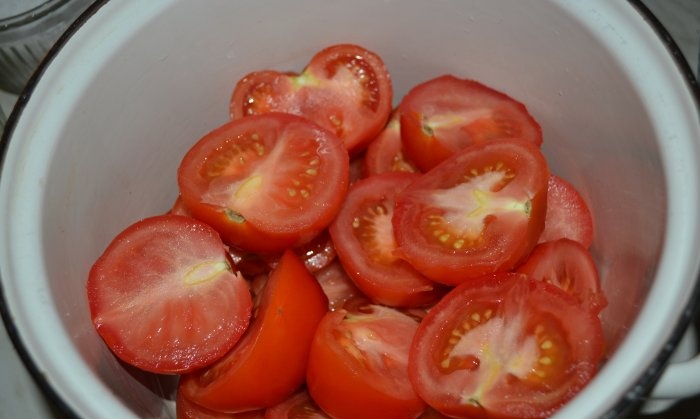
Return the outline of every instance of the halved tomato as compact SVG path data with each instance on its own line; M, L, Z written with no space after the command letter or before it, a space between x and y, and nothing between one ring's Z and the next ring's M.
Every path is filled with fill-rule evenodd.
M550 416L585 386L596 373L604 352L602 329L599 318L581 307L572 296L555 286L517 273L499 273L465 283L455 288L431 309L418 328L409 357L409 377L419 395L435 409L450 417L477 418L544 418Z
M446 74L413 87L399 105L401 132L404 153L420 170L427 171L457 151L473 144L506 138L519 138L539 146L542 141L542 133L539 124L529 113L524 105L505 94L473 80L457 78Z
M315 54L301 74L268 70L249 73L236 84L231 98L230 113L233 119L270 112L287 112L306 117L333 132L343 140L348 150L354 153L360 150L381 131L391 112L393 96L390 76L381 58L374 53L358 45L341 44L328 47Z
M503 140L473 145L459 152L410 184L396 196L393 223L399 254L420 272L432 280L450 285L454 285L485 274L512 269L528 255L536 243L543 228L546 209L547 179L549 175L546 162L538 147L529 142L520 140Z
M574 296L585 308L596 315L607 306L607 300L601 286L597 269L590 252L579 243L569 239L560 239L554 241L538 244L527 259L517 270L536 280L542 280L557 286Z
M368 145L364 158L364 175L367 176L391 172L405 172L414 173L420 171L404 155L402 147L400 128L400 120L397 112L395 112L381 133Z
M268 409L265 413L264 419L332 419L328 415L319 408L310 396L304 387L288 399L277 405Z
M274 406L292 395L304 381L311 342L317 326L328 309L328 301L317 281L308 271L301 260L291 251L286 251L264 286L251 326L237 345L227 354L211 366L182 376L179 388L185 398L208 409L225 412L242 412Z
M109 348L122 360L143 370L164 374L182 373L203 367L221 357L237 342L248 326L251 313L252 301L246 282L231 266L224 245L216 231L204 223L189 217L168 214L144 219L133 224L117 235L91 268L87 284L87 292L92 320L96 329Z
M308 242L327 226L335 215L346 193L348 178L349 157L342 143L334 134L303 118L288 114L272 113L231 121L207 134L190 149L183 159L178 172L178 183L183 202L193 215L214 227L226 241L244 250L256 252L276 252Z
M545 227L539 238L540 243L557 240L563 238L567 238L578 242L587 248L592 244L594 231L592 214L585 200L574 186L559 176L551 175L548 182L547 203L547 210L545 218Z
M408 379L408 354L414 334L418 326L417 321L395 309L378 305L365 305L353 311L343 309L327 313L318 327L311 348L307 373L307 389L312 398L323 410L336 419L371 419L416 418L427 406L416 394Z
M440 286L422 275L404 260L397 257L392 221L395 195L418 178L418 174L402 173L387 173L362 179L351 186L341 209L329 228L331 236L341 263L352 280L363 293L376 303L397 307L413 307L435 302L442 291Z

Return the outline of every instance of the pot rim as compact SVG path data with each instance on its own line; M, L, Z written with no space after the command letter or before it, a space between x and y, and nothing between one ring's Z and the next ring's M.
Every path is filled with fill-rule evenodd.
M698 312L697 308L700 302L700 277L696 277L692 294L678 319L668 340L650 364L646 366L645 372L624 391L625 396L612 405L601 417L605 418L615 418L631 414L656 383L662 374L665 366ZM0 141L0 167L3 166L7 148L16 124L44 72L71 37L103 6L110 0L95 0L67 29L49 50L19 96L12 111L8 117ZM0 316L19 357L35 382L54 408L67 418L80 418L67 401L62 398L33 360L21 338L21 334L16 326L4 293L2 281L0 277ZM669 32L651 10L640 0L626 0L652 28L664 44L682 77L694 100L698 114L700 114L700 89L698 78Z

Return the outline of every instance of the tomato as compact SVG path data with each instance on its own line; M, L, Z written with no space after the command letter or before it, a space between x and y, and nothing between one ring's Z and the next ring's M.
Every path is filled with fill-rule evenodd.
M574 296L586 309L596 314L607 306L607 299L600 285L598 271L591 255L588 250L579 243L568 239L561 239L550 242L546 242L537 245L523 265L516 270L527 275L534 279L542 280L558 286Z
M188 209L186 207L181 197L179 196L178 196L173 204L173 205L169 211L169 213L178 215L189 216L191 217L192 215Z
M87 293L93 325L111 350L122 360L143 370L165 374L183 373L204 366L222 356L236 343L248 326L252 304L246 281L234 272L218 234L209 226L193 218L177 215L159 215L136 222L117 235L91 268L87 283Z
M420 175L405 173L388 173L368 177L353 184L349 190L345 202L329 229L338 256L345 270L360 290L376 303L399 307L424 305L436 301L442 288L426 278L405 261L396 257L396 247L392 223L394 196L412 182Z
M237 345L221 359L212 365L182 377L180 388L185 397L197 404L213 410L225 412L241 412L274 406L293 394L304 381L311 340L318 324L328 309L328 301L316 280L308 271L301 260L291 251L286 251L275 268L271 273L263 290L250 327Z
M416 86L404 97L399 106L401 131L404 153L420 170L427 171L457 151L470 145L505 138L520 138L539 146L542 142L542 133L539 124L528 112L523 104L506 95L480 83L469 79L460 79L450 75L445 75L425 82Z
M588 383L595 374L604 352L602 330L599 318L578 305L573 297L556 286L516 273L498 273L465 283L455 288L433 307L421 323L416 333L409 357L409 377L419 395L435 409L450 417L483 418L540 418L549 417Z
M391 113L393 94L390 76L381 58L374 53L360 46L349 44L339 44L323 49L313 56L301 74L268 70L259 71L248 74L236 84L231 98L230 111L232 119L270 112L288 112L309 118L342 138L348 150L354 153L360 150L381 131Z
M530 253L543 229L546 205L548 170L545 160L538 147L526 141L504 140L495 142L486 142L468 147L421 176L396 195L393 223L399 254L424 275L433 280L450 285L454 285L488 273L511 270Z
M337 419L371 419L416 418L425 408L425 404L416 394L408 379L408 352L418 324L414 319L394 309L378 305L366 305L359 310L351 311L344 309L329 312L320 323L312 343L307 373L307 388L312 398L326 413Z
M176 394L176 418L179 419L264 419L265 410L259 410L237 413L228 413L215 411L202 407L183 397L182 392L178 390Z
M390 172L405 172L414 173L419 171L403 154L400 129L400 121L397 113L394 114L381 133L368 146L364 158L364 175L368 176Z
M265 413L264 419L330 419L330 417L318 407L305 389L302 389L289 398L278 405L270 408Z
M587 204L576 188L564 179L555 175L551 175L548 182L547 200L548 204L545 219L545 226L539 240L540 243L565 238L577 241L587 248L591 245L593 238L593 217Z
M326 228L339 208L347 190L349 158L344 146L336 136L305 119L288 114L273 113L231 121L205 135L185 155L178 171L178 183L183 201L193 215L214 227L226 241L247 251L260 252L280 252L289 247L306 243Z
M311 273L315 273L331 264L336 259L336 251L333 243L327 230L324 230L310 242L298 248L294 249L297 254L302 258L306 267Z
M343 307L348 301L358 299L367 299L349 277L338 261L334 260L331 264L318 271L314 275L322 288L329 301L329 309L332 311Z

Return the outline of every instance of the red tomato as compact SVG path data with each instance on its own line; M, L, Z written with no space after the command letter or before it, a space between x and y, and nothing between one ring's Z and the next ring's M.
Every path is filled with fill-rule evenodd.
M301 74L280 72L268 70L250 73L240 80L233 91L230 107L231 118L236 118L270 112L287 112L306 117L333 132L344 141L348 150L357 152L381 131L391 112L393 94L390 76L381 58L374 53L358 45L342 44L329 47L315 54Z
M502 93L475 81L446 75L425 82L413 88L403 99L399 107L402 140L405 155L422 171L427 171L457 151L470 145L503 138L516 138L523 139L539 146L542 141L542 133L539 124L528 112L523 104Z
M308 242L327 226L339 208L345 195L348 182L349 157L341 142L336 136L305 119L288 114L273 113L240 119L227 123L206 135L190 149L183 159L178 172L178 182L183 201L194 216L213 226L226 241L247 251L260 252L280 252L289 247Z
M539 240L540 243L566 238L579 242L586 248L590 247L593 239L593 218L588 206L575 187L560 177L551 174L548 182L547 209L545 220L545 226Z
M302 389L289 398L278 405L268 409L265 413L264 419L330 419L330 417L318 407L305 389Z
M548 172L546 162L538 147L526 141L504 140L474 145L462 150L413 182L397 195L393 220L393 224L400 255L430 279L452 285L489 273L510 270L525 258L535 245L544 225Z
M392 172L407 172L412 173L419 172L415 165L405 158L402 148L399 117L396 112L381 133L368 145L364 158L364 172L365 176L371 176L377 174Z
M312 398L323 410L336 419L371 419L416 418L425 408L425 404L416 394L408 379L407 365L409 348L418 324L414 319L394 309L377 305L366 305L359 311L350 312L344 309L329 312L319 324L312 344L307 373L307 388Z
M310 272L314 273L326 267L334 261L336 257L336 251L327 229L322 232L310 242L294 250L304 262L305 265Z
M420 176L416 174L404 173L388 173L368 177L353 184L340 211L330 226L329 231L341 263L352 280L363 293L376 303L397 307L420 306L436 301L442 288L421 274L405 261L397 257L392 222L395 195Z
M178 196L173 204L173 205L169 211L169 213L178 215L189 216L191 217L192 215L188 209L186 207L181 197L179 196Z
M352 281L338 261L336 260L324 268L318 271L314 275L321 286L329 301L329 310L334 311L343 307L348 301L358 299L365 299L362 293Z
M182 392L178 390L176 396L176 418L179 419L264 419L265 410L260 410L237 413L228 413L215 411L205 408L194 403L182 396Z
M122 360L143 370L166 374L187 372L211 363L225 354L239 339L248 326L252 304L246 281L233 271L222 242L217 233L209 226L192 218L178 215L161 215L138 221L116 236L90 270L87 286L87 291L92 319L96 329L109 348Z
M571 294L588 310L596 315L607 306L607 300L600 285L598 273L596 266L589 251L576 241L565 239L560 239L555 241L538 244L524 263L516 271L526 274L532 278L554 284Z
M328 309L328 301L316 280L307 270L301 260L291 251L287 251L270 275L263 291L250 328L237 345L224 357L210 366L182 377L180 388L185 397L197 404L213 410L227 412L241 412L274 406L293 394L304 381L310 344L318 323Z
M604 352L602 330L598 317L580 307L571 295L550 284L530 279L526 275L514 273L499 273L462 284L451 291L429 312L417 330L409 358L409 377L419 395L435 409L450 417L483 418L542 418L550 416L586 385L595 374Z

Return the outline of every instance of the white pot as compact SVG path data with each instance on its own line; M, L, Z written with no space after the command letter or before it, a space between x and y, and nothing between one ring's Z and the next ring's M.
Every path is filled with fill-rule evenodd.
M610 357L596 378L557 415L574 418L615 417L629 413L641 396L647 395L691 319L693 305L697 303L700 254L700 128L697 87L685 62L674 56L636 2L589 0L313 1L154 0L98 2L63 39L22 96L9 120L2 144L3 158L0 180L0 269L3 315L16 344L43 385L75 415L86 418L174 417L171 404L157 394L171 390L118 364L91 326L85 292L87 270L115 234L138 218L167 211L177 195L176 170L183 154L196 139L227 119L229 94L236 80L251 70L266 68L300 70L313 53L332 43L354 42L377 52L384 58L392 75L398 99L414 84L445 73L477 79L524 101L542 126L551 170L574 183L590 203L596 222L595 254L610 303L603 316ZM698 361L674 368L659 396L684 397L700 391Z

